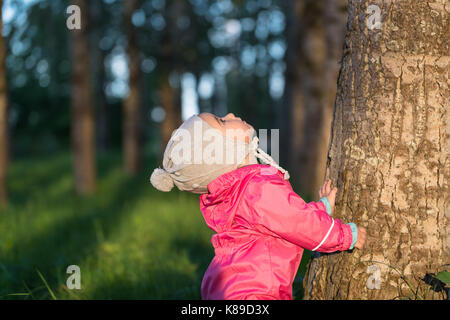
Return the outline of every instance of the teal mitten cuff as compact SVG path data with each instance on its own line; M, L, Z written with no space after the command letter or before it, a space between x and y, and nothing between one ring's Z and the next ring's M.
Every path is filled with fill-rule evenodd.
M350 247L349 250L352 250L354 247L356 243L358 236L358 231L357 227L355 223L349 223L347 224L351 227L352 233L352 239L353 239Z
M332 212L331 210L331 206L327 198L328 197L322 197L322 198L318 200L322 202L323 202L326 208L327 213L331 216Z

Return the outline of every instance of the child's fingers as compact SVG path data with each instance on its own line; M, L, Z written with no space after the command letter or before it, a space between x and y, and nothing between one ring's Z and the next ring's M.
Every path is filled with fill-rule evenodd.
M324 182L324 184L320 187L319 192L319 197L322 197L326 195L326 189L325 191L326 183L328 182Z
M362 239L366 240L364 239L366 239L367 233L366 229L362 227L359 228L360 235L361 233Z
M328 179L327 189L327 193L330 193L331 191L331 182L332 184L331 178L329 181Z
M334 188L330 191L328 193L328 197L334 201L336 197L337 192L337 188L336 187Z
M366 233L366 229L363 227L358 227L358 236L357 243L354 245L359 249L363 249L366 241L367 236Z
M329 191L328 190L328 186L329 180L325 180L327 181L324 181L322 188L321 186L321 191L323 195L324 196L328 195Z

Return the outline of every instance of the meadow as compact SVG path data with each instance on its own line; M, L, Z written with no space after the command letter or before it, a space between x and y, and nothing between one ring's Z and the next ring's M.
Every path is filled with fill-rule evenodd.
M96 194L89 196L77 196L74 190L71 159L69 152L51 156L14 160L8 173L8 183L10 203L6 208L0 209L0 299L200 299L200 286L203 275L213 256L213 249L209 239L213 233L204 222L198 206L198 196L176 191L165 193L156 191L147 180L156 162L148 157L141 173L135 177L128 177L123 173L121 153L114 152L98 155L98 182ZM78 265L81 271L81 289L68 289L65 282L69 276L66 272L69 265ZM294 297L298 300L302 295L301 282L309 255L305 253L294 284Z

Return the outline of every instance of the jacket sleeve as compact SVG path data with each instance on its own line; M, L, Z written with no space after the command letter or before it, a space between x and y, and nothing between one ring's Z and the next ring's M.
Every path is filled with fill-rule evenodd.
M293 191L289 183L277 175L271 176L260 176L258 181L249 185L249 191L253 200L252 204L255 224L257 224L282 238L305 249L322 252L330 252L348 250L352 243L352 230L350 226L342 223L339 219L334 219L326 212L325 205L321 202L313 202L307 203L298 195Z

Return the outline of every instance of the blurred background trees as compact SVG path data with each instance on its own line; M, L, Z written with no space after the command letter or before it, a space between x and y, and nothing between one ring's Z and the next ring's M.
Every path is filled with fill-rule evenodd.
M3 0L2 31L5 56L0 42L0 201L6 202L6 188L9 196L4 225L0 224L0 271L0 294L25 290L22 282L40 287L32 265L37 265L44 274L52 274L55 264L60 278L66 276L62 267L79 261L85 275L98 285L96 292L86 291L82 297L140 297L144 294L156 297L196 297L201 278L210 260L211 251L208 231L198 214L198 204L193 195L163 194L154 191L148 181L151 170L160 164L161 155L173 131L185 119L198 112L211 112L221 116L232 111L258 129L280 129L280 164L291 172L291 182L306 201L316 197L317 183L323 178L336 89L336 80L342 52L346 15L346 1L321 0L295 1L271 0L58 0ZM73 3L81 9L81 30L69 30L65 22L70 16L66 8ZM102 262L105 256L119 259L108 270L121 274L111 275ZM58 285L62 280L56 277L48 279L50 286ZM294 286L295 295L301 296L300 280ZM155 244L151 237L164 229ZM133 261L133 268L116 266ZM130 284L129 277L137 277L135 285ZM147 285L159 281L163 284L154 287ZM144 277L146 286L138 285ZM193 215L186 219L185 212Z
M139 7L139 0L124 1L124 27L127 39L127 45L126 50L129 74L128 84L129 88L129 92L124 102L123 111L123 147L125 170L130 174L137 174L140 163L140 123L139 119L140 115L139 111L140 107L141 91L141 85L140 81L141 75L140 66L141 64L140 53L136 39L137 38L136 31L132 21L133 14Z
M79 31L66 28L65 22L69 15L65 10L72 2L68 1L7 0L4 6L5 27L3 33L7 46L7 73L10 103L9 123L14 141L11 152L18 157L59 152L68 149L71 129L77 190L93 190L95 185L95 148L100 152L121 149L123 153L124 170L133 175L139 171L142 150L147 149L155 155L160 155L173 130L186 118L197 112L211 112L222 115L233 111L257 128L280 128L281 139L280 162L293 172L293 180L303 192L313 193L323 176L336 86L336 80L343 41L346 13L346 1L281 1L273 0L253 1L165 0L101 1L73 2L81 8L83 28Z
M286 1L286 13L288 22L286 30L287 46L287 51L285 59L287 68L285 73L286 83L283 104L284 109L280 113L280 128L286 127L281 138L281 146L291 171L297 182L299 189L313 196L323 183L334 102L336 91L336 84L342 52L347 14L346 0L328 0L322 1L306 0L304 1Z
M3 33L7 46L7 73L10 102L9 124L12 132L12 152L19 157L59 152L68 149L71 129L77 190L95 190L95 147L100 152L122 148L125 171L133 175L139 171L142 150L147 149L155 155L161 154L173 130L192 114L205 111L222 115L233 111L257 128L278 128L281 135L280 162L293 172L293 179L304 192L312 193L323 176L339 62L342 47L346 13L345 1L236 1L180 0L86 1L22 1L8 0L5 4L5 26ZM82 30L67 30L65 23L69 15L65 10L71 3L81 7ZM69 101L73 109L69 113Z
M71 58L72 64L71 105L71 126L74 173L76 189L79 193L91 193L95 190L96 178L95 153L95 119L92 95L91 64L89 45L89 9L87 0L78 0L73 3L80 8L80 14L81 28L72 30L71 35L70 50L72 54Z
M424 253L421 242L446 232L423 232L438 225L435 218L445 208L445 173L446 155L441 143L445 137L444 117L448 44L444 36L448 23L443 2L382 1L386 22L380 35L363 31L368 1L350 1L350 19L347 23L347 0L0 0L0 205L0 299L11 294L26 298L50 298L49 287L58 298L138 298L200 298L200 282L213 254L210 242L211 234L198 211L198 196L173 190L170 194L156 191L148 182L149 173L158 165L168 139L183 120L198 112L211 112L221 116L232 111L258 129L280 129L280 164L289 170L295 191L307 201L315 199L327 167L342 193L344 220L367 223L372 233L383 227L392 234L383 241L374 241L366 246L375 254L389 251L390 260L401 261L401 270L423 270L431 263L422 257L436 257L434 265L443 261L441 241L434 241L431 253ZM330 293L339 296L351 277L339 254L315 259L308 281L331 275L339 280L306 286L306 296L323 297ZM82 291L70 291L65 287L66 267L72 264L80 265L82 273ZM69 30L66 24L69 4L81 8L81 30ZM294 284L294 298L302 297L302 280L309 255L306 251ZM355 152L333 152L348 148L341 140L351 133L361 137L352 142ZM373 151L382 140L415 139L418 142L384 143L386 152ZM373 196L375 189L387 199L383 217ZM366 108L378 99L388 112L367 112ZM373 123L392 130L384 135L367 130ZM393 216L399 228L401 215L407 218L401 230L390 230ZM329 144L334 109L337 115L333 145ZM358 277L356 293L366 295L363 277ZM369 166L378 158L384 161L371 175ZM339 170L349 168L357 157L361 171ZM358 149L373 154L375 158L359 158ZM344 48L346 23L351 44ZM349 262L358 255L343 253ZM341 64L341 81L337 92L337 79ZM44 287L36 269L47 279ZM397 250L409 240L408 250ZM433 146L421 138L432 137ZM397 148L404 160L396 160ZM378 59L387 49L390 56ZM410 269L411 260L419 263ZM358 210L368 207L362 216ZM409 227L413 220L416 232Z
M7 95L6 74L5 61L6 55L4 41L2 36L0 39L0 206L1 206L7 203L6 174L8 158L8 120L8 106ZM0 34L2 31L2 25L3 25L1 16L2 10L1 10L3 2L0 0Z

